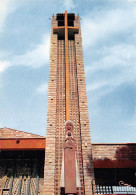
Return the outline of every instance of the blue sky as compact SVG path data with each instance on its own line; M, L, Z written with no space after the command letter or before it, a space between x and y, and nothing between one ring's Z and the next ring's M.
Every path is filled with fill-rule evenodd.
M50 17L54 14L66 11L81 15L81 21L83 48L86 77L87 90L89 113L92 142L101 143L126 143L135 142L136 138L136 41L136 0L68 0L62 1L52 0L48 1L42 0L1 0L0 5L0 127L7 127L28 132L42 135L46 135L46 122L47 106L49 63L50 25Z

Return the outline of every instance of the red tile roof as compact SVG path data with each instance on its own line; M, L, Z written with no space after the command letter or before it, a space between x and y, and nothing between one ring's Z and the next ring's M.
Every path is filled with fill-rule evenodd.
M0 140L2 138L6 138L4 139L9 138L44 138L46 137L42 136L26 132L13 129L5 127L4 128L0 128Z

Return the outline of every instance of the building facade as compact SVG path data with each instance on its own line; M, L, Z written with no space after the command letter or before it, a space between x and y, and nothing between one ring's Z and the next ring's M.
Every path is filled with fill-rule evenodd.
M44 183L44 168L46 145L46 138L41 136L36 135L8 128L1 128L0 131L0 193L4 195L25 195L41 195L46 194L43 189L45 188ZM132 143L127 144L125 143L118 143L102 144L92 143L92 151L94 170L95 179L90 185L93 190L93 194L135 194L136 192L136 144Z

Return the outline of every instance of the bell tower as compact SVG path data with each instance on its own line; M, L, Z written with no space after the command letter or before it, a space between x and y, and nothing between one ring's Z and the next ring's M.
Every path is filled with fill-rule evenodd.
M52 16L51 23L50 59L49 75L48 98L47 129L46 136L45 166L44 171L44 194L49 195L72 194L81 194L88 195L92 194L92 181L94 177L94 173L92 159L92 150L90 134L88 110L86 91L85 77L84 68L82 48L82 42L80 24L80 17L72 13L68 13L65 10L65 13L60 13L55 16Z

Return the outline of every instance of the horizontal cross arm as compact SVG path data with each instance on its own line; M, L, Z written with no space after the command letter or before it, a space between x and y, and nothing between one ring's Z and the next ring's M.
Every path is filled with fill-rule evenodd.
M68 26L68 29L72 29L79 30L79 27L74 27Z
M66 26L61 26L59 27L53 27L53 30L60 29L64 29L65 27Z

